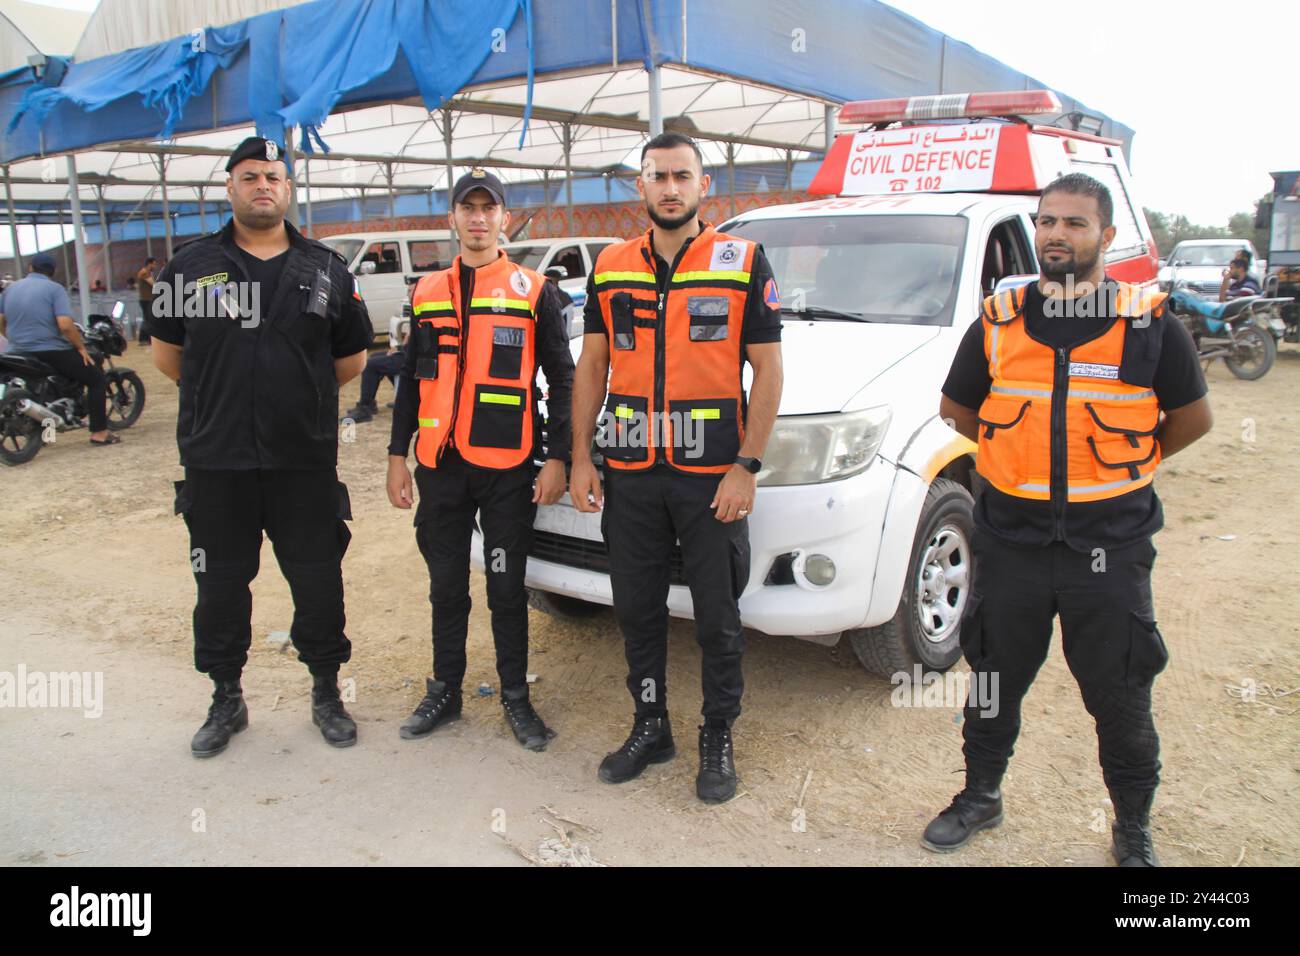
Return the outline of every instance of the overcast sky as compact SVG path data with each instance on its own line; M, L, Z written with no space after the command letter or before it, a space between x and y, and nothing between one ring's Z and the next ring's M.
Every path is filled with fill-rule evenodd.
M891 5L1116 119L1135 130L1131 164L1139 200L1150 209L1184 214L1200 225L1225 225L1233 212L1253 210L1253 202L1271 189L1270 171L1300 168L1300 70L1300 3L1275 1L1228 3L1205 0L1100 0L1071 4L1023 0L892 0ZM97 0L44 0L50 5L92 10ZM9 253L8 231L0 231L0 255ZM57 229L53 226L43 243L57 241ZM23 230L23 248L30 242L30 230Z

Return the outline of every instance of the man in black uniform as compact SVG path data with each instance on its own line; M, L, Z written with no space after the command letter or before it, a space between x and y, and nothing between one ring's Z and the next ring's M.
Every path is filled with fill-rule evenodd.
M469 568L471 537L477 515L483 535L488 600L505 718L518 742L528 750L543 751L553 736L531 705L527 681L528 619L525 573L537 504L553 504L563 494L570 439L570 393L574 366L558 290L536 273L510 262L497 243L509 220L500 179L480 168L463 175L452 188L452 221L462 249L449 269L424 276L413 292L412 328L396 397L389 450L387 492L393 507L412 508L412 476L406 461L412 437L417 433L415 482L420 494L415 520L417 542L428 567L432 612L433 676L426 679L426 694L400 729L402 739L420 739L461 713L469 613ZM545 450L535 377L539 365L548 381ZM517 407L512 436L504 436L489 423ZM512 405L480 404L480 397L513 400ZM532 463L545 455L540 472Z
M323 244L304 237L284 217L293 187L277 143L253 136L242 143L229 158L227 188L233 216L223 229L183 245L161 273L150 321L155 365L180 385L177 439L186 480L177 483L176 508L188 525L198 598L193 618L196 668L213 679L215 690L208 718L191 743L195 757L218 754L249 721L239 681L251 640L251 582L257 575L263 530L269 535L282 572L289 583L295 608L290 637L313 677L312 719L330 744L344 747L356 742L356 728L338 696L337 671L351 656L346 636L341 562L351 535L343 521L351 517L346 487L336 478L338 388L361 372L372 333L369 317L342 257Z
M1157 464L1203 436L1212 427L1206 386L1189 332L1164 312L1163 296L1105 277L1104 254L1115 236L1110 193L1102 183L1077 173L1050 183L1040 199L1035 241L1042 276L1036 284L990 297L961 342L942 391L941 414L958 432L979 443L973 592L961 623L960 640L977 682L999 677L999 706L990 717L968 705L963 720L966 787L926 829L922 845L942 853L962 847L976 831L1002 822L1001 782L1020 728L1021 701L1048 653L1053 617L1060 615L1064 655L1097 727L1100 763L1115 811L1113 855L1124 866L1156 866L1148 816L1159 774L1158 741L1151 713L1151 688L1168 655L1154 619L1150 575L1156 553L1150 538L1164 523L1152 482Z
M675 756L666 693L668 606L671 554L678 541L702 653L703 724L699 728L696 794L705 803L732 799L738 783L730 729L742 709L744 635L737 603L749 580L748 515L753 511L760 459L776 418L782 389L780 296L763 250L750 240L718 232L698 215L710 183L697 145L688 137L670 131L644 145L638 188L653 226L645 235L603 249L589 279L584 310L584 344L575 378L573 466L570 495L577 511L602 512L602 534L607 544L614 607L623 635L635 717L625 744L604 758L597 773L605 783L622 783ZM603 417L604 491L590 455L594 425L607 392L611 407ZM743 366L747 361L754 371L750 395L743 394ZM690 448L692 431L700 443Z

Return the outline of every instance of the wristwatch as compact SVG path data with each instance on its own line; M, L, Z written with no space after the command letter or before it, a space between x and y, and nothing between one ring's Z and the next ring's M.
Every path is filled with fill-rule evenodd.
M735 463L740 465L751 474L756 474L762 469L762 463L760 459L752 457L740 456L736 456Z

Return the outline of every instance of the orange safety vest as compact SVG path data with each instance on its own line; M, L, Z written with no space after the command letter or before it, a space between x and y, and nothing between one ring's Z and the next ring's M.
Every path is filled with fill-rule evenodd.
M593 284L610 343L611 378L597 442L609 467L629 471L648 469L660 461L684 473L723 474L735 463L744 435L746 404L742 381L743 352L741 336L752 265L757 245L752 241L717 232L705 223L700 233L678 254L665 295L658 295L650 233L603 249L595 264Z
M1100 335L1069 349L1054 349L1030 337L1021 314L1026 292L1025 286L984 299L982 314L984 344L992 386L979 411L977 470L999 491L1021 498L1051 501L1055 482L1059 501L1082 502L1114 498L1149 485L1162 458L1155 434L1161 413L1151 382L1159 355L1161 323L1165 295L1126 283L1113 283L1115 318Z
M462 302L459 278L460 256L454 260L450 268L422 277L412 295L412 345L416 350L416 375L420 390L416 455L420 464L435 469L445 447L454 446L468 464L499 471L518 467L531 459L534 440L536 353L535 342L536 308L545 280L535 272L517 265L502 252L494 263L475 269L470 302Z

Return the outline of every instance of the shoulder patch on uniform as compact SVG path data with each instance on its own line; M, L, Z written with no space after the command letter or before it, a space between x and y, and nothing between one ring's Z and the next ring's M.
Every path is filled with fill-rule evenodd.
M780 306L780 294L776 282L774 278L768 278L763 291L763 296L765 304L772 310L779 310Z
M745 254L744 244L740 241L732 239L714 241L710 262L709 271L732 271L743 265Z
M528 295L532 287L532 282L526 274L520 269L513 270L509 281L512 289L518 294L524 296Z

